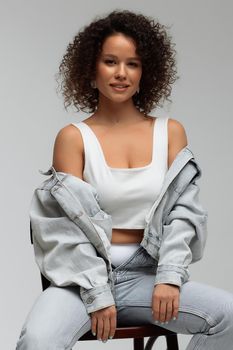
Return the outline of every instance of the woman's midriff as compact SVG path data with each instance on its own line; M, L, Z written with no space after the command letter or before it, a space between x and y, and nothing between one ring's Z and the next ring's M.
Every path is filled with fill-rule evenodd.
M112 238L111 243L139 243L142 241L143 237L144 229L112 229Z

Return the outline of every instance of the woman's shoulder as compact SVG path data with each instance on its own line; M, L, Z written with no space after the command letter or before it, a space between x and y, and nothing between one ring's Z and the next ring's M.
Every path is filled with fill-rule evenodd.
M185 134L185 128L184 126L179 120L175 119L169 117L168 120L168 130L171 135L177 135L182 136L182 134Z
M180 150L186 146L187 146L188 142L187 136L184 125L179 121L175 119L171 118L168 118L168 147L169 153L168 158L169 158L168 162L169 166L171 165L177 154L178 154Z
M80 130L76 126L71 123L62 127L57 133L57 134L55 138L55 143L57 142L67 146L75 146L75 144L78 148L82 146L82 139Z
M53 151L53 164L54 168L58 171L62 171L73 174L75 176L82 178L83 168L83 150L84 148L81 134L78 128L77 128L72 124L68 124L61 128L58 132L55 139Z
M179 142L183 144L186 142L187 142L187 136L186 131L184 126L179 120L172 118L171 119L169 116L167 125L168 131L169 144L171 145L175 143L179 143Z

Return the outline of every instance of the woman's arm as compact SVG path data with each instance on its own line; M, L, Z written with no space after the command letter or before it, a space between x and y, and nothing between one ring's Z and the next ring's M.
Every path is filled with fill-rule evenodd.
M157 283L153 291L152 300L152 310L153 316L156 321L167 322L173 317L177 317L178 313L179 299L179 287L165 282L166 283L161 282L160 278L160 274L157 275L155 283ZM184 128L182 124L178 121L174 119L169 118L168 121L168 168L170 167L176 156L182 148L188 144L186 133Z
M174 119L169 118L168 121L168 168L169 168L176 156L183 147L187 146L188 142L186 132L184 127L181 122L178 121Z
M56 138L54 146L53 159L53 167L58 171L69 173L82 179L83 181L84 155L84 147L81 135L79 129L71 125L69 125L61 129ZM116 324L116 309L114 300L109 295L109 288L105 291L99 289L99 293L95 293L98 300L96 305L103 305L91 313L91 324L92 333L101 339L102 332L104 334L103 339L108 339L108 336L113 337L115 332ZM83 262L91 270L91 262L93 265L93 270L98 267L98 274L103 268L104 260L100 257L96 257L94 248L90 246L89 256L85 257L89 260ZM88 271L86 271L86 275L88 276ZM85 297L82 294L81 292L81 297ZM82 301L86 303L86 299ZM105 303L106 307L102 307ZM107 271L106 273L106 280L107 278ZM88 311L87 304L86 306Z
M93 208L97 208L98 204L94 194L87 184L87 189L85 189L85 183L81 186L79 179L75 180L75 176L82 176L82 156L76 138L77 134L73 132L73 128L66 127L59 133L55 142L54 153L54 164L60 171L70 175L73 180L74 194L76 190L77 199L76 202L72 195L70 200L66 193L66 186L63 187L64 182L57 183L55 176L43 182L34 192L30 207L29 214L31 223L36 261L42 274L53 283L59 286L76 285L80 286L81 296L86 307L88 313L92 312L110 305L115 304L108 281L108 275L106 261L99 255L90 238L86 233L82 226L76 224L70 215L79 215L80 212L85 211L85 217L89 216L89 212L84 209L85 201L93 201ZM82 202L79 202L79 196L78 192L79 186L84 190ZM103 230L102 227L97 225L96 229ZM97 222L104 222L104 218Z

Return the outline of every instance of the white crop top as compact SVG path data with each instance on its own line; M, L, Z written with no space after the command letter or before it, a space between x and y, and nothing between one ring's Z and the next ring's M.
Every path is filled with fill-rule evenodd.
M72 123L74 126L78 127L81 133L83 140L85 156L85 163L83 173L83 179L95 187L99 196L99 204L102 209L112 216L112 228L139 229L144 229L145 225L145 216L150 209L153 203L159 195L164 179L164 177L168 169L167 165L168 153L168 146L167 125L168 117L158 117L154 119L153 130L153 150L151 163L143 167L127 168L112 168L107 165L101 145L91 127L84 122Z

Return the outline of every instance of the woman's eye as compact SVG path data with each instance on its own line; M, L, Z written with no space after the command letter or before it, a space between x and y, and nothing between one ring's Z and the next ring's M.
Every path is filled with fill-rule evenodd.
M114 63L114 60L105 60L104 62L108 64L110 64Z
M129 62L129 65L136 67L139 65L135 62Z
M112 65L116 63L114 60L108 59L104 61L106 64ZM135 62L129 62L128 64L133 67L138 67L138 64Z

